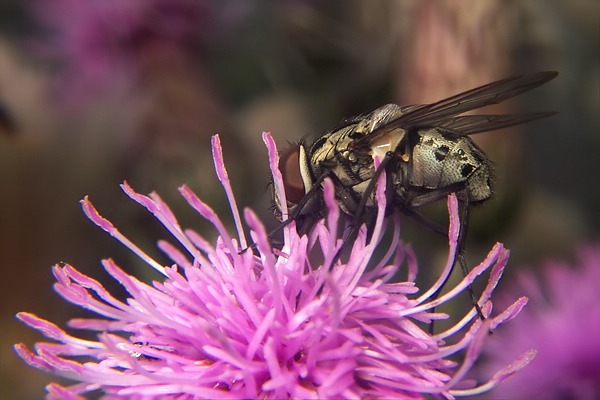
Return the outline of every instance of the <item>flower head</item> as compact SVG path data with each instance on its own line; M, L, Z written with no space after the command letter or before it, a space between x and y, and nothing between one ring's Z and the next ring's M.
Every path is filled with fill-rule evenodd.
M600 298L597 285L600 281L600 246L583 248L579 253L579 261L575 267L565 263L549 262L544 267L544 279L541 283L530 270L519 274L517 284L510 288L509 295L517 291L525 293L531 298L530 305L519 318L492 338L485 352L489 360L482 371L486 373L504 363L519 350L531 347L537 348L538 355L528 368L505 384L499 386L492 394L500 398L589 399L597 399L600 395ZM510 348L506 347L507 339L511 344Z
M509 252L497 243L485 259L460 282L436 299L432 297L450 272L455 256L459 227L456 197L449 196L450 227L448 260L438 282L421 294L414 282L418 269L413 250L399 239L398 217L385 218L385 185L377 185L378 208L376 222L370 240L363 226L347 259L333 260L343 241L337 229L340 216L331 181L324 182L324 197L329 213L306 235L300 236L292 223L283 228L283 247L273 248L264 227L253 212L245 209L244 218L257 251L240 252L249 245L224 165L218 136L213 137L213 154L217 175L226 192L237 228L237 238L232 238L217 215L186 186L179 190L191 207L214 225L220 236L213 245L193 230L183 229L167 205L155 193L145 196L137 193L126 183L121 186L127 195L150 211L172 234L178 246L162 241L157 245L174 263L170 266L160 265L99 214L87 198L81 202L88 217L166 277L149 285L124 272L113 260L103 260L104 269L126 289L130 297L125 301L117 300L98 282L82 274L69 265L54 266L55 290L70 302L99 314L99 319L71 319L69 327L99 332L96 340L83 340L30 313L19 313L19 319L56 342L36 344L34 353L22 344L14 346L21 357L32 366L80 382L70 387L49 384L50 398L72 398L97 389L112 397L245 398L421 398L427 395L449 398L485 391L526 364L532 356L531 350L480 386L464 378L478 356L490 330L516 315L527 301L522 298L492 317L490 297L506 264ZM479 300L487 319L482 323L474 309L468 310L450 329L434 335L428 333L427 323L449 317L432 309L463 294L468 285L486 270L490 271L488 283ZM270 135L264 134L275 186L286 214L284 193L275 145ZM384 245L381 239L388 223L394 231L392 242ZM386 246L381 259L374 256L374 250ZM398 282L392 279L401 271L407 280ZM317 254L318 263L308 257Z

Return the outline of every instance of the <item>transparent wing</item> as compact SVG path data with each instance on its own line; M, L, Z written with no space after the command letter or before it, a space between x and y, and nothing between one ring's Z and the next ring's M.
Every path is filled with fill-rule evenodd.
M477 133L495 130L521 124L554 115L557 112L541 112L537 113L517 114L493 115L470 115L453 117L445 121L440 122L438 126L459 132L464 135L469 135Z
M406 112L399 117L376 129L360 141L369 141L394 129L399 128L406 129L423 127L446 126L446 125L466 128L470 133L462 131L457 128L451 128L465 134L470 134L518 124L551 115L551 113L541 113L517 115L494 116L488 115L478 118L474 116L457 117L459 114L493 104L497 104L537 87L555 78L559 74L554 71L545 71L501 80L478 87L447 98L434 103L407 107Z

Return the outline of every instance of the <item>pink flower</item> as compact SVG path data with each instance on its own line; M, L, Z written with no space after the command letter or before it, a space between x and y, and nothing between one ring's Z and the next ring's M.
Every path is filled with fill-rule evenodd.
M530 305L521 316L492 338L485 352L489 361L482 369L484 374L503 364L517 352L525 348L536 347L538 355L528 368L505 384L499 386L492 394L498 398L528 399L532 398L555 399L600 399L600 246L581 249L578 256L578 261L574 266L557 262L548 262L543 269L544 279L541 283L532 271L521 273L516 285L511 286L507 294L511 295L515 292L525 293L531 298Z
M100 389L107 397L142 398L422 398L426 396L449 398L485 391L524 366L534 355L529 351L481 385L464 378L481 351L489 331L518 314L527 301L522 297L501 313L491 316L491 295L508 260L508 251L496 243L486 258L461 281L435 300L431 297L449 274L454 258L459 227L456 197L448 197L450 220L448 257L443 273L432 287L421 293L414 283L418 268L413 251L400 240L398 216L386 218L384 185L377 185L378 212L372 236L368 241L364 226L351 249L351 254L327 269L343 241L337 228L340 215L330 180L324 183L324 196L328 209L327 217L316 225L309 235L299 236L293 222L284 228L282 249L273 248L263 226L250 209L243 213L257 252L239 252L249 245L223 162L219 138L215 136L212 143L216 172L227 194L237 229L237 238L231 237L217 215L185 186L179 190L191 207L214 225L220 236L213 245L191 229L183 229L171 211L157 194L139 195L126 183L121 186L127 195L146 208L170 231L177 243L158 242L158 246L173 262L172 266L162 266L120 233L109 221L100 216L87 198L81 202L88 217L166 277L149 285L124 272L112 259L102 261L106 271L126 289L130 297L124 302L113 297L100 284L68 265L54 266L55 290L68 301L99 314L98 319L73 319L69 327L99 332L96 340L85 340L71 335L54 324L29 313L20 313L17 317L55 342L36 344L34 353L23 344L16 344L16 352L31 366L79 382L67 388L54 383L48 385L49 398L77 398L82 394ZM479 301L487 318L483 323L472 308L456 318L457 322L447 330L431 336L427 324L450 316L431 309L464 294L466 287L488 269L490 277ZM275 145L270 135L264 134L275 186L284 206L285 200ZM393 240L386 245L380 240L388 224L394 231ZM373 255L384 246L383 257ZM406 281L392 281L402 273Z

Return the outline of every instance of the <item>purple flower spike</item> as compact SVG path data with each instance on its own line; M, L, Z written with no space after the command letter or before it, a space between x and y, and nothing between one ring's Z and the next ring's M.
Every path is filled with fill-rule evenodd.
M37 343L33 352L21 343L14 348L28 365L79 382L66 388L54 383L47 386L48 398L74 398L98 390L108 398L302 398L452 398L486 391L524 366L534 355L529 352L479 385L465 377L480 354L492 328L514 317L527 302L522 297L497 315L492 315L490 298L508 260L508 251L499 243L466 277L435 300L432 296L450 272L455 256L459 225L456 197L449 196L450 229L448 262L437 282L421 294L415 284L418 267L413 250L399 239L399 216L385 217L386 203L382 174L376 192L379 208L370 240L363 226L346 259L334 257L343 243L343 230L338 231L339 212L332 183L325 179L322 192L329 212L308 235L299 236L293 222L283 228L284 244L274 249L261 221L251 210L244 210L244 219L257 252L244 251L247 241L224 163L218 136L212 142L216 173L227 194L237 228L237 237L230 236L220 218L185 185L179 190L191 207L213 224L220 236L211 244L197 232L183 228L167 205L155 193L145 196L135 192L126 182L121 186L127 195L154 215L171 233L177 245L162 241L157 245L174 263L170 266L161 265L124 236L114 225L100 215L87 198L81 202L85 213L94 222L166 277L149 285L128 274L112 260L103 260L104 269L127 290L129 297L125 302L113 297L101 284L67 265L54 266L55 290L66 300L96 313L96 319L75 319L68 322L71 328L98 332L96 340L83 340L32 314L20 313L17 318L51 339L53 343ZM455 317L456 324L435 336L428 333L428 323L450 317L432 309L463 294L470 283L487 270L490 278L479 300L487 319L481 322L473 308ZM264 135L276 192L281 204L286 205L275 143L269 133ZM394 231L393 240L384 243L380 240L388 227ZM400 272L407 277L406 281L392 280Z

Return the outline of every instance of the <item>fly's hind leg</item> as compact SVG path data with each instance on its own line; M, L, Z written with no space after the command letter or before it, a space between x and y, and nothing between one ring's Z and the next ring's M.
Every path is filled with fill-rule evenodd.
M469 222L470 212L470 203L466 200L459 200L459 209L460 229L457 244L457 250L454 263L458 262L460 265L464 277L470 272L465 259L465 245ZM476 310L479 317L482 321L486 319L475 295L472 284L467 285L467 291ZM447 279L436 293L436 297L446 283Z
M414 208L426 204L440 200L452 193L462 194L467 200L459 200L459 222L460 226L459 235L457 241L457 249L454 258L451 270L448 276L432 296L433 300L437 299L447 283L456 264L459 263L464 277L470 272L465 259L465 246L470 214L470 203L463 183L451 185L413 197L408 205L401 205L402 210L405 214L439 234L447 237L448 231L416 211ZM482 310L475 295L472 285L468 284L467 291L473 306L481 320L485 320ZM434 324L430 323L430 333L433 333L434 328Z

